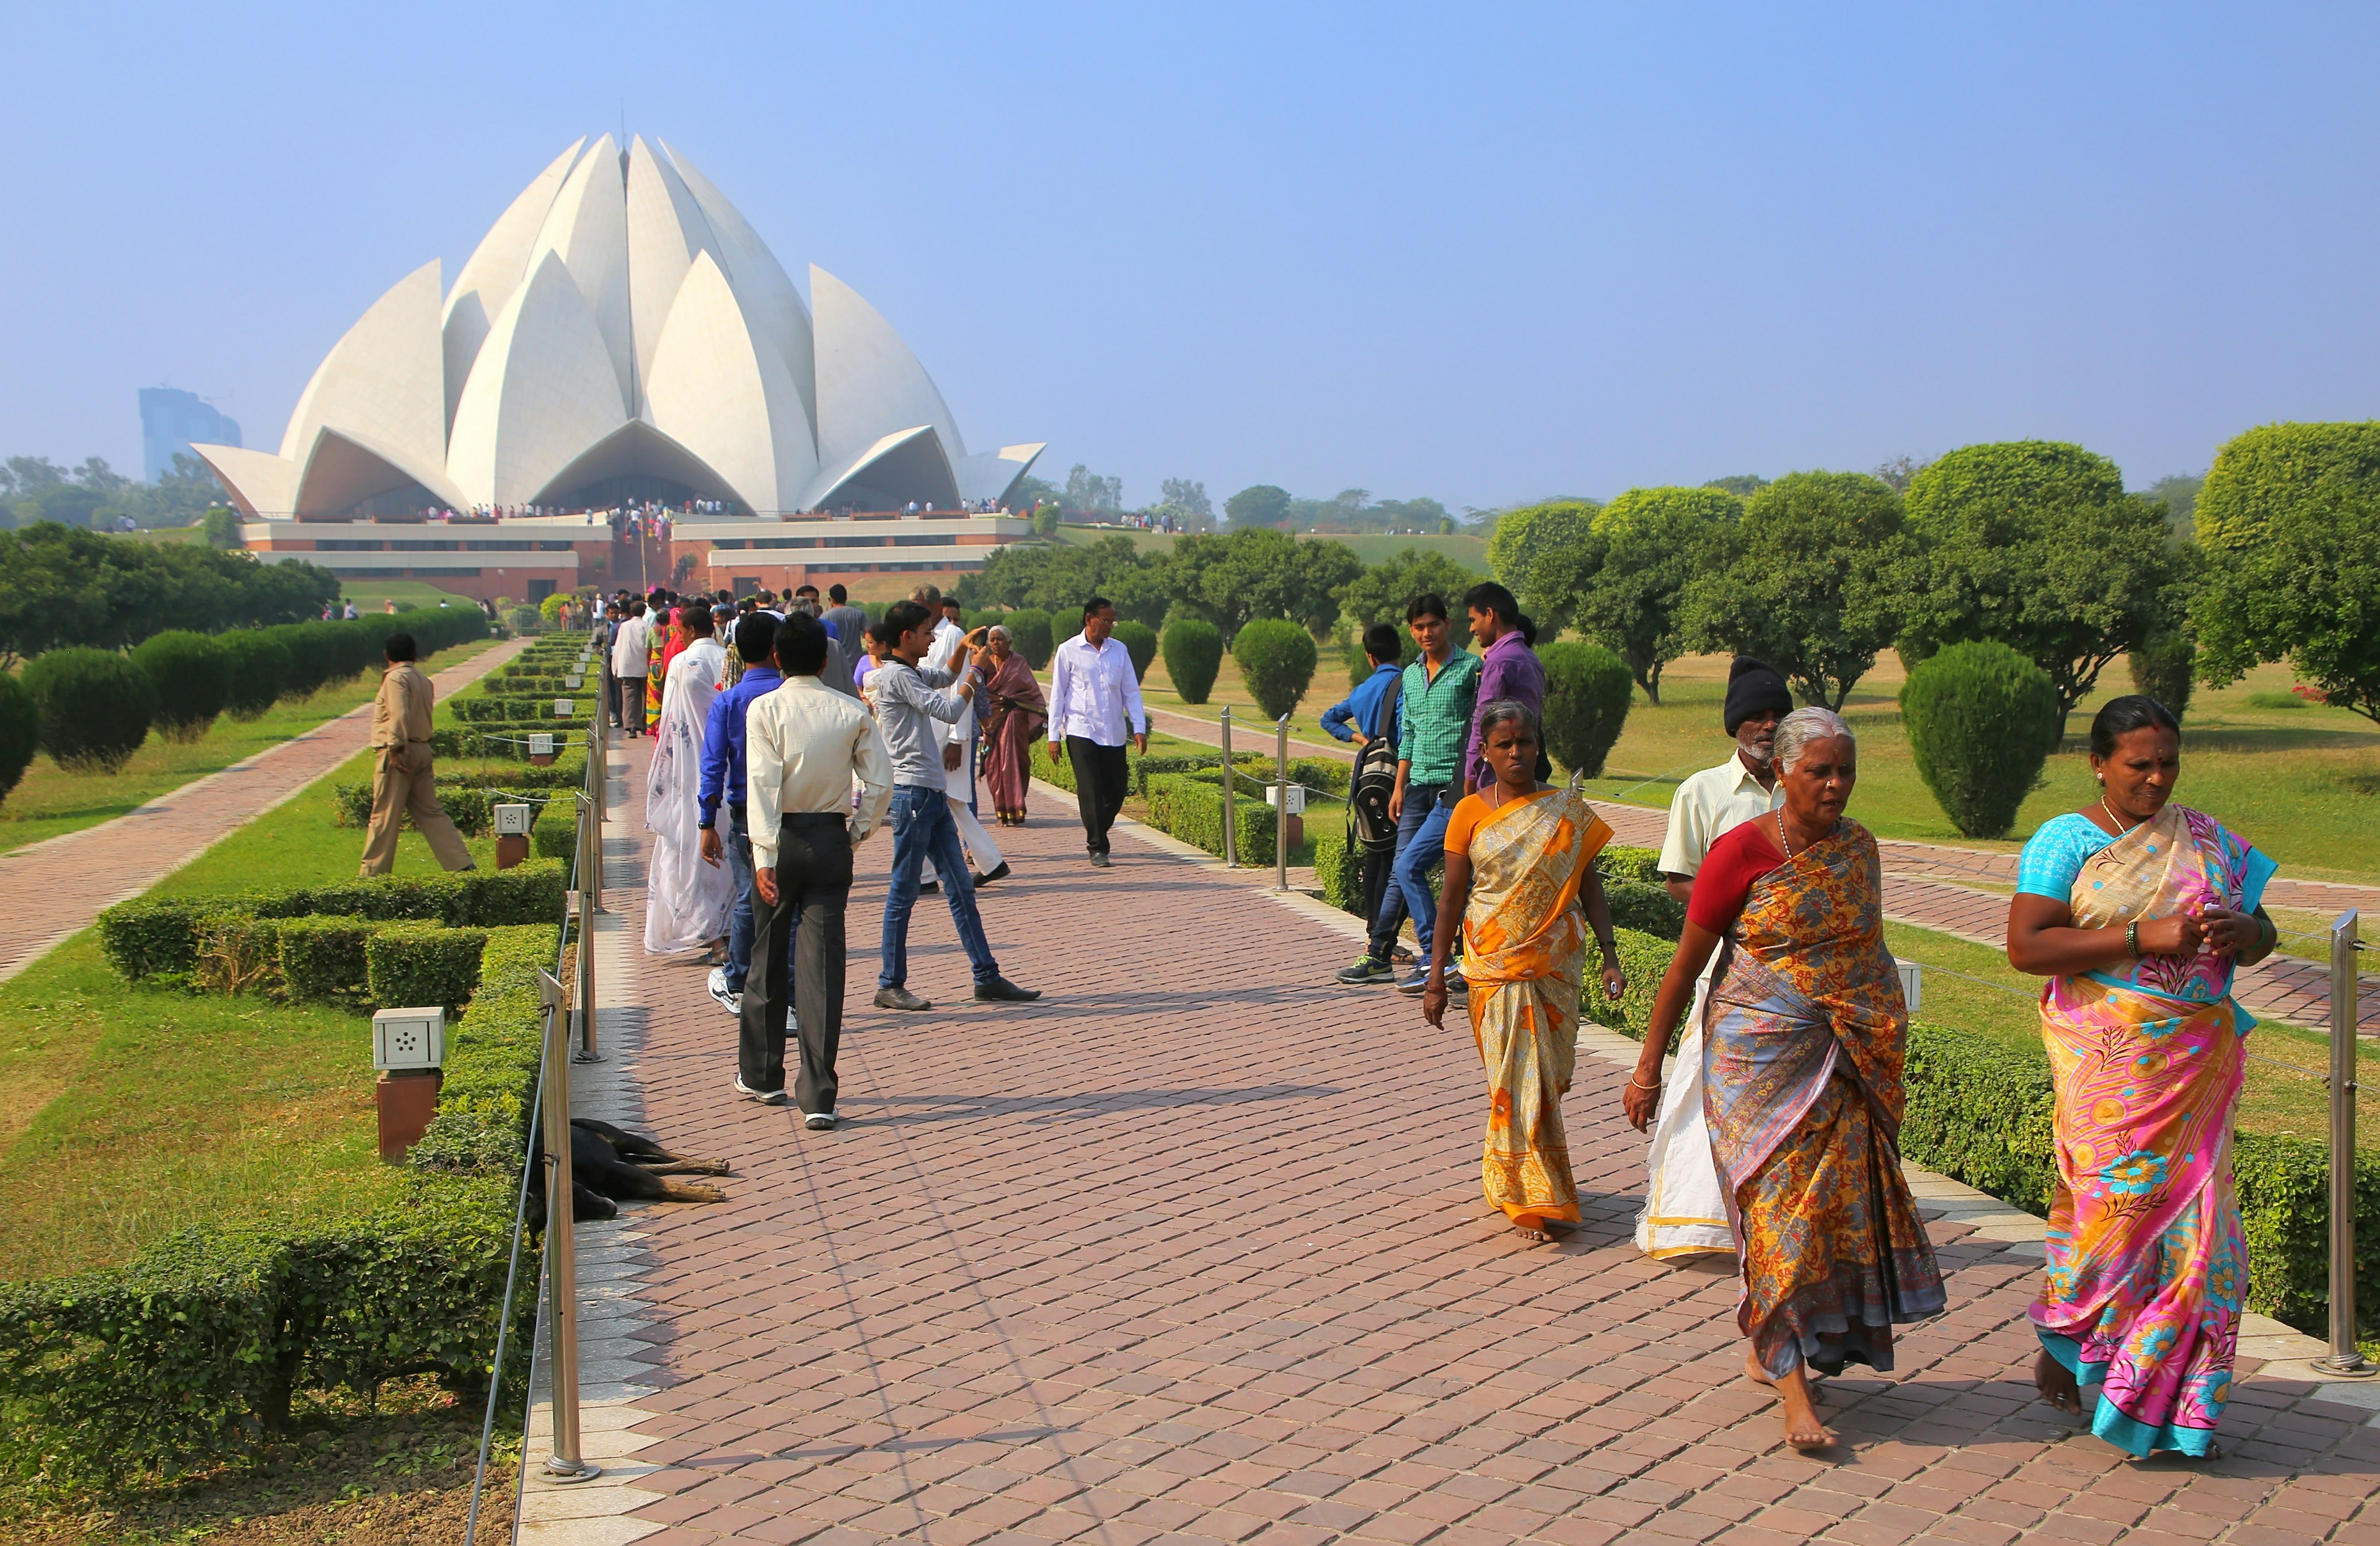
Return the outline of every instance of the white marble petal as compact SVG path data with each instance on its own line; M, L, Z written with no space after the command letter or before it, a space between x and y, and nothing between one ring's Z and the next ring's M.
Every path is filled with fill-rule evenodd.
M792 280L764 241L733 204L683 154L663 141L661 149L699 204L717 240L721 262L748 322L758 335L777 348L800 390L814 436L817 423L815 343L811 317Z
M624 166L613 139L605 134L570 172L546 217L528 257L533 274L549 252L559 256L585 298L612 360L624 414L633 415L637 399L629 298L629 275Z
M758 342L722 269L707 251L697 256L681 285L655 355L648 389L650 420L735 486L743 502L757 513L776 513L797 507L791 502L819 471L801 400L790 373L775 351Z
M834 276L812 264L811 295L816 324L819 441L821 461L831 467L862 453L888 434L921 424L933 427L947 456L963 459L966 453L946 404L916 357L876 310Z
M696 257L706 252L717 257L717 248L708 222L697 201L669 164L654 153L639 135L630 145L626 187L626 232L628 248L630 310L638 383L647 390L638 405L650 420L649 386L653 359L680 286Z
M298 469L294 461L269 452L218 444L194 444L190 449L212 469L224 483L237 509L251 518L287 518L294 511Z
M459 507L467 503L446 474L443 462L423 463L367 435L324 425L299 470L294 510L297 518L344 518L356 505L373 496L417 484L443 507Z
M825 469L800 498L798 508L812 510L845 503L866 491L858 505L872 509L897 507L912 501L943 509L954 508L960 498L952 461L933 426L920 425L885 434L838 466Z
M547 166L510 204L466 262L445 300L443 320L447 420L449 429L472 364L496 314L526 275L531 249L565 178L587 140L582 137Z
M410 462L434 467L444 460L446 419L443 348L439 323L440 264L434 260L413 272L381 297L342 337L318 367L286 428L279 455L295 464L310 453L322 426L333 426L389 446Z
M1001 447L998 451L981 453L965 457L955 468L961 496L969 501L990 500L1003 504L1017 482L1024 477L1047 445L1045 442Z
M560 471L612 432L625 420L609 344L559 251L547 251L535 273L499 313L459 404L446 467L466 503L516 504L535 499Z

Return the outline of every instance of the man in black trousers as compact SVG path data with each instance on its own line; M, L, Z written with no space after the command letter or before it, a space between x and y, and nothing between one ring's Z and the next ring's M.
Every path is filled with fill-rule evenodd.
M786 1103L784 1045L790 1004L799 1002L799 1068L793 1093L808 1130L835 1128L836 1064L845 981L845 908L853 874L853 849L881 822L892 796L892 766L881 732L864 704L828 687L819 676L828 658L828 638L820 621L795 610L777 627L774 655L784 683L749 704L746 718L747 802L759 920L740 1013L738 1092L769 1106ZM855 777L862 788L856 811L850 795Z
M1090 865L1105 868L1110 864L1110 830L1124 799L1128 782L1127 738L1145 757L1149 722L1139 693L1138 679L1124 645L1111 638L1117 619L1113 603L1096 595L1085 605L1081 633L1060 645L1052 656L1048 720L1048 754L1053 766L1063 753L1072 762Z

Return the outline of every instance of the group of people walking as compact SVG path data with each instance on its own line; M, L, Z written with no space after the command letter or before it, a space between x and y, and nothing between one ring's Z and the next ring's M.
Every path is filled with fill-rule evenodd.
M827 611L808 586L785 598L617 598L606 609L617 720L625 734L655 738L646 783L647 826L653 834L644 947L653 955L710 955L710 995L739 1021L737 1093L769 1105L795 1104L811 1131L836 1126L836 1066L845 985L845 915L858 849L880 825L892 831L875 1005L915 1013L933 1004L909 987L908 931L919 896L940 893L950 909L978 1002L1018 1004L1040 997L1002 974L978 905L978 891L1009 877L1013 869L977 814L978 772L990 782L1000 823L1023 822L1032 739L1046 725L1050 754L1075 757L1089 863L1105 868L1127 736L1146 747L1147 718L1124 648L1111 639L1115 609L1099 597L1086 606L1082 634L1064 645L1047 700L1004 627L963 628L955 606L926 585L870 623L836 585ZM790 1088L785 1060L789 1036L797 1047Z
M1755 659L1732 662L1721 721L1733 754L1678 786L1658 866L1686 917L1620 1107L1651 1139L1635 1244L1656 1259L1718 1250L1739 1257L1747 1376L1778 1392L1785 1442L1807 1449L1834 1443L1810 1392L1812 1375L1893 1366L1893 1328L1941 1312L1947 1289L1900 1167L1908 1016L1898 965L1884 941L1881 852L1848 808L1857 783L1857 736L1839 713L1795 706L1782 675ZM2245 1288L2246 1250L2229 1175L2229 1137L2242 1087L2248 1016L2230 996L2234 971L2272 953L2278 933L2260 904L2275 863L2214 818L2171 802L2180 769L2180 724L2153 698L2115 698L2093 720L2089 752L2100 798L2043 825L2023 848L2007 932L2010 964L2046 979L2040 1013L2057 1094L2055 1187L2043 1281L2029 1313L2042 1345L2034 1378L2046 1401L2089 1418L2093 1431L2131 1452L2208 1455L2228 1394ZM1387 829L1362 858L1370 944L1342 982L1398 981L1438 1026L1451 1002L1466 999L1488 1091L1481 1174L1486 1199L1533 1240L1566 1234L1581 1220L1560 1106L1572 1082L1590 937L1596 945L1595 989L1616 1000L1628 992L1594 858L1612 834L1576 788L1549 784L1532 628L1501 587L1481 585L1463 597L1479 657L1452 647L1442 598L1416 596L1406 610L1415 659L1388 627L1366 630L1372 675L1324 719L1331 734L1360 743L1355 785L1393 762ZM1392 959L1408 917L1427 959L1401 979ZM1433 898L1425 877L1443 865L1443 891Z

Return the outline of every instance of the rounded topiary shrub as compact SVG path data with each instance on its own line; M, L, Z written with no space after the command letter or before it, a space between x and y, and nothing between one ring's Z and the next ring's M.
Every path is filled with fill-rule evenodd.
M19 781L39 748L39 712L32 696L16 676L0 673L0 798L5 798Z
M1115 627L1112 637L1126 649L1137 680L1145 677L1147 670L1158 652L1158 635L1146 625L1133 621L1121 621Z
M2057 692L2047 674L2012 648L1998 642L1965 642L1946 647L1911 671L1899 700L1917 772L1961 835L1998 839L2010 834L2023 798L2040 783L2043 765L2063 734Z
M1268 718L1277 720L1292 712L1310 684L1318 656L1314 640L1303 627L1284 619L1257 619L1244 626L1235 638L1232 652L1250 693Z
M1567 641L1543 646L1537 651L1547 677L1543 713L1548 752L1566 769L1590 778L1600 776L1609 752L1622 731L1633 698L1633 677L1625 663L1610 651L1591 643Z
M226 663L229 676L225 707L237 719L252 720L263 714L287 689L293 665L287 648L262 630L237 629L216 637L215 641Z
M1038 671L1047 666L1054 648L1051 619L1049 613L1040 609L1026 608L1010 612L1001 622L1009 630L1013 648L1025 656L1029 666Z
M315 624L284 624L260 630L261 636L281 646L288 662L280 696L287 701L303 702L328 681L329 663L318 648L310 648L308 629Z
M1196 618L1178 616L1167 622L1160 644L1172 684L1185 703L1203 704L1208 700L1224 652L1221 633L1211 624Z
M40 746L64 768L78 773L115 773L146 739L155 709L155 693L147 674L124 654L76 647L50 651L31 661L23 673L22 682L35 701L40 718Z
M2185 629L2170 629L2153 634L2127 655L2130 671L2136 691L2158 701L2179 719L2183 716L2192 690L2196 639Z
M147 675L155 692L154 727L164 738L191 742L204 736L226 706L229 685L228 662L212 638L187 630L169 630L152 636L131 651L132 661Z

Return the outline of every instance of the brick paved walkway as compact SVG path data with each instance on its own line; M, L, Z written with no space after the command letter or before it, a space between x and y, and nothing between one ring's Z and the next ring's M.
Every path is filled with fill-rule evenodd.
M11 978L91 921L103 907L139 894L194 859L232 831L283 803L365 748L370 730L371 703L367 703L207 777L198 779L109 822L34 844L0 858L0 981ZM442 698L484 675L527 647L516 640L492 647L431 676Z
M1572 1244L1527 1248L1486 1211L1477 1187L1481 1078L1468 1035L1427 1029L1408 1000L1326 985L1352 945L1310 903L1287 906L1121 829L1113 870L1088 870L1065 809L1037 789L1033 827L1003 836L1018 876L986 894L986 921L1005 971L1050 997L1025 1009L953 1001L966 977L945 909L919 907L911 986L947 1004L916 1016L854 1008L843 1049L843 1131L808 1135L793 1116L732 1098L734 1024L702 995L699 969L644 958L634 822L615 823L601 972L609 1064L577 1075L584 1102L692 1151L732 1158L726 1204L638 1210L578 1232L588 1266L589 1451L613 1469L601 1483L530 1492L526 1543L771 1541L1475 1542L1655 1540L2379 1541L2380 1434L2306 1386L2259 1376L2238 1387L2218 1464L2130 1466L2031 1399L2022 1309L2039 1249L1937 1221L1952 1309L1903 1337L1898 1375L1828 1382L1824 1408L1848 1443L1823 1459L1778 1452L1774 1409L1742 1379L1728 1267L1648 1263L1628 1245L1643 1141L1616 1116L1621 1065L1585 1053L1565 1111L1591 1227ZM851 1004L866 1004L882 883L869 878L854 895ZM646 749L631 745L615 798L634 787Z

